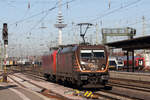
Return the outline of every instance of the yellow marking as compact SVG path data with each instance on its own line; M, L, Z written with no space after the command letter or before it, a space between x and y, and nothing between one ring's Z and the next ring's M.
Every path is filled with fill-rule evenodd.
M74 89L75 93L79 94L80 92L80 91L75 89L75 91Z
M88 97L92 94L91 90L90 93L86 96Z
M9 64L12 65L13 65L13 61L10 61Z
M3 82L3 78L2 79L1 77L0 82Z
M94 96L92 93L91 98Z
M84 94L85 97L89 92L87 90Z

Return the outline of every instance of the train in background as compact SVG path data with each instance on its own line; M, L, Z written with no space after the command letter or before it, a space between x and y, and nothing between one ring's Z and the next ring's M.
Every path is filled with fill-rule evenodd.
M3 65L6 65L6 67L17 66L17 61L10 60L6 60L6 62L3 62Z
M102 45L82 45L74 44L76 45L71 45L63 46L52 48L50 50L47 54L43 55L42 60L42 65L44 72L44 77L45 77L50 80L57 82L74 84L75 85L79 87L91 88L94 87L94 88L104 86L108 83L109 76L108 67L108 57L106 48Z
M134 68L137 70L142 70L145 66L145 58L141 56L135 56L134 59ZM123 68L126 68L127 64L127 57L123 57L124 61L124 65L125 67ZM132 56L129 56L129 66L132 66Z
M2 63L7 65L6 66L6 67L17 66L29 66L34 65L41 66L42 64L42 62L40 61L32 61L26 60L22 59L24 60L7 60L6 63Z
M127 57L125 56L121 56L117 57L109 57L109 69L112 70L122 70L127 68ZM134 59L134 65L136 70L141 70L146 66L145 63L145 58L141 56L135 56ZM129 56L129 66L132 66L132 56Z
M124 65L124 60L123 59L119 57L115 57L109 56L109 70L119 70L123 69Z
M148 71L149 70L150 72L150 51L149 50L145 50L145 51L142 55L145 59L145 66L143 70Z

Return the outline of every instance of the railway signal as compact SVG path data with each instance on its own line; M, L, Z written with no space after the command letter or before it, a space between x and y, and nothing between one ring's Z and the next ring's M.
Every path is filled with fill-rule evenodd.
M2 36L4 41L4 45L8 45L8 32L7 23L4 23L3 25Z
M8 43L8 32L7 23L3 23L2 37L2 38L4 41L4 62L6 62L7 56L6 58L7 52L6 51L8 50L6 50ZM6 63L3 65L4 70L3 77L3 82L7 82L7 76Z

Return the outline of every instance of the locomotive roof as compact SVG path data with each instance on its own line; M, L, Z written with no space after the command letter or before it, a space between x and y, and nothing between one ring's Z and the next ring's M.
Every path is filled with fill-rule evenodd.
M51 47L50 50L58 50L60 48L56 47Z
M57 47L52 47L49 49L51 53L52 52L55 50L58 50L58 54L59 53L72 52L76 50L78 48L76 47L82 46L80 47L84 46L82 47L87 46L104 46L99 44L100 45L92 45L88 43L86 44L74 44L64 45L60 45Z
M77 45L79 44L70 44L66 45L60 45L58 46L62 48L67 47L72 47Z
M93 47L90 48L94 48L97 47L98 48L99 46L102 46L103 47L103 45L77 45L75 44L75 45L67 45L67 46L63 46L61 48L59 48L58 53L66 53L66 52L73 52L76 51L78 47L84 48L82 47L93 46ZM96 46L94 47L94 46Z
M71 46L63 47L59 49L58 53L62 53L71 52L75 51L77 49L77 45L73 46Z

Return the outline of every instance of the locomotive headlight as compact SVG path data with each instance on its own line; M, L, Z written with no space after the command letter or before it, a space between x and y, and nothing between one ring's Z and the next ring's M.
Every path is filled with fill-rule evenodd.
M107 67L106 66L104 63L101 67L101 70L103 70Z
M82 64L82 70L86 70L86 66Z
M85 70L85 68L82 69Z
M102 70L104 70L103 66L101 69Z

